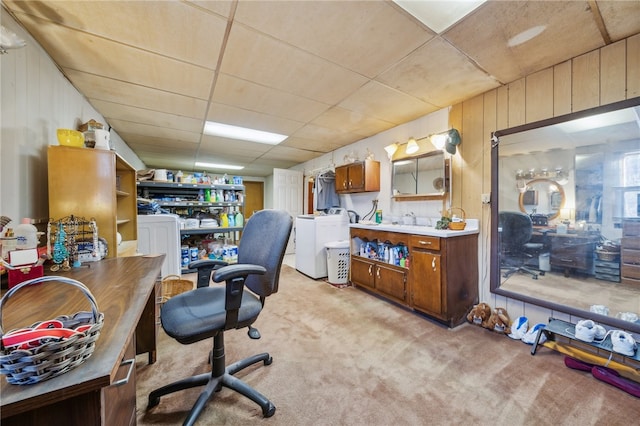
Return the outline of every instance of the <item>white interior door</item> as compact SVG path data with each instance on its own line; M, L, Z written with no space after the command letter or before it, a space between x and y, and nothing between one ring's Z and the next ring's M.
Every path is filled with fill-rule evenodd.
M299 215L303 214L303 173L299 171L284 169L273 169L273 208L285 210L294 218L294 227L295 225L295 218ZM291 254L295 252L295 229L293 229L287 247L286 254Z

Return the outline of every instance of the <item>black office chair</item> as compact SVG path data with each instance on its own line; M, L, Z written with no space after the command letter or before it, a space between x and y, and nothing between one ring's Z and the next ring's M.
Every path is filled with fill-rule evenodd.
M226 281L225 286L208 286L204 286L204 278L194 290L174 296L163 305L161 312L162 327L167 334L183 344L189 344L213 337L213 350L210 356L211 372L187 378L159 388L149 394L148 409L159 404L161 396L193 387L206 385L184 422L185 426L193 424L214 392L221 390L223 386L235 390L260 405L264 417L271 417L275 412L275 406L263 395L232 375L237 372L260 361L269 366L273 358L267 353L262 353L226 366L224 347L224 330L246 328L256 321L264 305L265 298L278 290L280 270L292 227L292 218L286 211L262 210L253 214L246 224L238 247L238 263L222 267L219 262L204 261L201 265L210 266L214 283Z
M508 270L503 273L503 277L507 278L517 272L522 272L530 275L534 279L538 279L538 274L545 274L542 272L536 271L526 266L527 260L538 254L543 249L543 244L530 242L533 232L533 225L530 216L521 212L509 211L499 212L499 222L502 266Z

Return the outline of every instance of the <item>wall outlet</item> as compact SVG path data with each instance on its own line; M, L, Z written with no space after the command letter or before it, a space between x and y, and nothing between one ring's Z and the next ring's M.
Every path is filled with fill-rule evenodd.
M481 195L481 199L483 204L489 204L491 200L491 193L484 193L482 194Z

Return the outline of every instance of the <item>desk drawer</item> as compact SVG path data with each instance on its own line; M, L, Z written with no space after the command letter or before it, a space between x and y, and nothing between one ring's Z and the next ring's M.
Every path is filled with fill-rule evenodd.
M623 237L621 240L621 247L629 249L639 249L640 251L640 237L636 236L637 237Z
M640 265L640 250L628 249L624 248L621 252L621 263L627 265Z
M636 279L640 280L640 266L632 266L623 264L621 268L621 274L623 277L628 278Z

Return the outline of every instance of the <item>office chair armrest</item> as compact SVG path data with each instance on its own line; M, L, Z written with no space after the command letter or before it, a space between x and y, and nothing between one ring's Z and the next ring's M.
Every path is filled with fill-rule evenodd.
M219 266L225 266L229 263L221 260L211 259L201 259L189 263L189 268L192 269L198 269L203 267L214 266L212 267Z
M197 279L196 284L197 288L208 287L211 276L213 270L228 265L228 263L220 260L208 259L204 259L200 260L197 260L189 263L189 269L197 269Z
M248 275L257 274L262 275L266 273L266 269L262 266L251 264L232 264L213 271L213 281L216 282L226 281L225 302L226 318L225 325L225 329L237 328L238 324L238 311L241 306L244 288L244 283Z
M263 275L266 273L266 269L262 266L251 264L234 264L228 265L215 270L213 276L213 282L221 282L240 277L245 277L252 274L258 274Z

